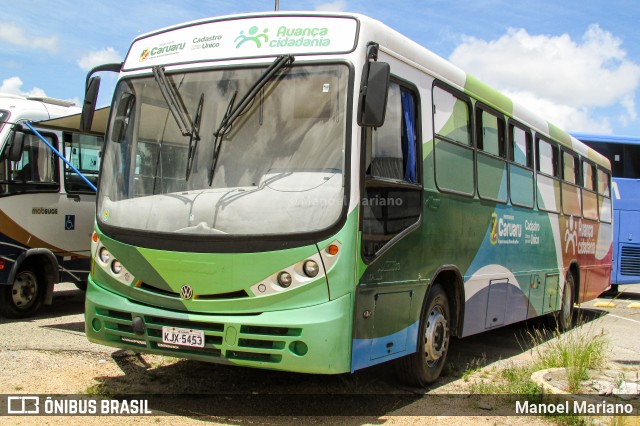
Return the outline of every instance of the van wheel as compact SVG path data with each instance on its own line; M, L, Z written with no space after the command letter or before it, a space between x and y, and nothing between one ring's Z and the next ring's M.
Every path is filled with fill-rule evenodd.
M44 289L37 273L28 267L24 267L16 275L12 285L3 286L2 291L0 291L0 310L6 317L13 318L24 318L32 315L39 309L42 304L44 296Z
M397 371L401 380L412 386L424 387L438 379L444 366L449 345L450 335L450 310L447 296L441 285L435 283L430 290L423 306L419 328L418 341L418 351L397 361Z

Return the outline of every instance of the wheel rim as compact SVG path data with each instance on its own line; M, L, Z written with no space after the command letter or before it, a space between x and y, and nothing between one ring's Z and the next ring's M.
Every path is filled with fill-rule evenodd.
M449 335L449 331L446 317L445 317L442 306L434 306L427 318L427 322L425 332L425 351L427 364L431 366L444 356L448 347Z
M12 289L12 301L15 307L21 310L24 310L29 308L36 302L38 294L38 285L36 275L30 271L21 271L16 277Z

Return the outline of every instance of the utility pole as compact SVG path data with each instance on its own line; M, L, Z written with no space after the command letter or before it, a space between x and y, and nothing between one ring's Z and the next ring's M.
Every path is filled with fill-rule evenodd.
M275 11L278 11L279 9L279 0L275 0Z

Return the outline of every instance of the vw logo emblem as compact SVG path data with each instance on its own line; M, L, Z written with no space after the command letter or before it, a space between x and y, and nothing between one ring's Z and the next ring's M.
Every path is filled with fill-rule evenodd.
M191 299L193 295L193 291L191 287L188 285L183 285L181 288L180 293L183 299Z

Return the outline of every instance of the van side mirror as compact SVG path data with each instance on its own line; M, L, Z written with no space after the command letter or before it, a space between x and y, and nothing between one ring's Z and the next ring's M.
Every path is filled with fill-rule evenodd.
M96 107L101 77L97 76L93 76L88 82L85 92L85 96L82 109L81 117L80 130L87 133L91 128Z
M385 118L389 85L390 67L388 63L370 61L365 64L363 68L363 78L360 92L358 124L364 127L379 127L383 125Z
M25 140L26 134L16 127L13 132L11 138L10 144L8 148L8 159L11 161L18 161L21 159L24 147Z

